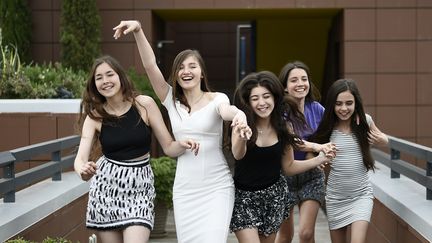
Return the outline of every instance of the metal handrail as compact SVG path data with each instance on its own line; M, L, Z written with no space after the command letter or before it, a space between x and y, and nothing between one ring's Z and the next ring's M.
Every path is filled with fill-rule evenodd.
M391 178L400 178L400 174L401 174L426 187L426 200L432 200L432 148L421 145L405 140L391 136L389 136L389 145L391 152L390 154L384 152L377 149L372 149L372 153L375 159L376 160L382 163L391 169ZM401 159L401 153L408 154L413 156L417 159L426 160L426 170L418 167L408 162Z
M0 178L0 195L3 195L3 201L6 203L15 202L15 195L17 188L21 188L32 184L43 179L51 177L53 181L57 181L61 180L61 175L62 171L73 166L74 160L76 155L76 151L73 151L62 157L62 151L69 149L74 149L79 144L80 136L75 135L57 139L56 139L27 146L4 152L0 152L0 168L3 168L3 178ZM35 167L15 174L15 167L17 163L30 160L37 156L49 154L51 155L51 160Z

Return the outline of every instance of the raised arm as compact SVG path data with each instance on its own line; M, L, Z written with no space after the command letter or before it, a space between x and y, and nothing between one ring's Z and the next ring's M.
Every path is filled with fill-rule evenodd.
M155 55L151 46L144 34L144 33L139 22L134 20L130 20L128 21L121 21L119 25L113 28L115 30L114 37L116 39L131 32L133 32L137 45L142 62L148 76L151 84L156 94L161 101L165 100L167 93L169 89L169 85L164 78L157 64Z
M178 141L174 141L166 126L164 122L160 111L156 103L151 97L147 96L139 95L136 99L138 103L141 107L138 109L145 109L145 114L146 112L149 124L152 129L164 152L168 156L173 157L177 157L182 154L187 150L191 150L196 156L199 150L199 143L191 139L189 139Z

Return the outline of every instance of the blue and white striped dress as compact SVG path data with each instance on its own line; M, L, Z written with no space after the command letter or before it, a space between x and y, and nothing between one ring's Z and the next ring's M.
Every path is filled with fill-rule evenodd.
M373 190L369 179L369 175L363 163L363 159L360 146L354 134L346 134L334 129L329 140L334 143L338 149L336 157L333 161L328 179L326 191L326 204L329 226L330 230L338 229L346 226L356 221L364 220L369 222L371 216L373 205ZM367 115L366 116L369 125L372 120L371 116Z

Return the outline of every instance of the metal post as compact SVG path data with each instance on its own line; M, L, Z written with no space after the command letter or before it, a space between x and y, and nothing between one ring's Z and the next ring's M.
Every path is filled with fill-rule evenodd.
M426 176L432 176L432 161L427 161L426 166ZM426 187L426 199L428 200L432 200L432 189L430 189Z
M61 181L61 172L62 174L61 168L61 164L60 166L61 160L61 151L56 151L51 153L51 160L58 163L58 168L59 168L57 172L52 176L52 180L55 181Z
M391 151L391 159L392 161L395 160L399 160L400 158L400 151L396 150L392 148ZM391 167L390 165L391 171L391 178L400 178L400 173L398 173L392 169L393 165L393 163L391 163Z
M241 52L240 47L241 38L240 37L240 33L241 29L246 28L251 28L251 25L249 24L240 24L242 25L237 25L236 36L236 84L238 84L241 78L240 63L240 56ZM244 40L246 39L243 36Z
M11 152L7 151L8 152L1 152L0 155L0 162L4 163L5 162L10 162L9 164L3 167L3 178L5 179L9 179L13 181L15 178L15 162L16 158L15 157ZM4 194L3 202L6 203L15 202L15 194L16 190L14 185L11 191L9 191L5 193Z

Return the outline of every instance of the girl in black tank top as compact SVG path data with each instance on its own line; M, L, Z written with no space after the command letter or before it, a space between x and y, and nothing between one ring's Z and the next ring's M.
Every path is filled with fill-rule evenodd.
M166 127L159 109L153 99L149 96L137 95L124 70L116 60L109 56L104 56L95 60L90 77L87 82L81 105L80 124L82 128L81 139L74 165L74 169L83 180L90 180L89 198L87 208L86 227L97 230L102 242L110 241L114 238L122 242L124 236L135 242L147 242L154 222L154 205L155 193L153 173L149 164L152 130L164 150L165 155L175 157L183 153L198 153L199 144L193 140L173 141ZM95 150L93 145L97 140L98 134L103 154L96 162L92 160L91 151ZM134 230L125 230L132 226Z
M296 174L313 168L323 163L329 162L331 155L325 156L318 156L312 159L303 161L294 161L293 148L297 148L298 137L290 131L290 125L283 118L284 112L290 112L295 119L290 122L300 125L301 116L295 103L285 98L282 85L273 73L266 71L256 73L252 73L246 76L240 83L235 92L234 99L234 104L246 113L250 128L245 124L239 124L233 128L231 138L233 155L236 160L234 178L236 187L234 211L230 227L240 242L246 242L253 238L262 242L274 242L278 230L284 218L287 218L286 205L290 201L287 197L287 184L282 173L289 174ZM241 138L243 133L252 133L251 139L247 141Z

